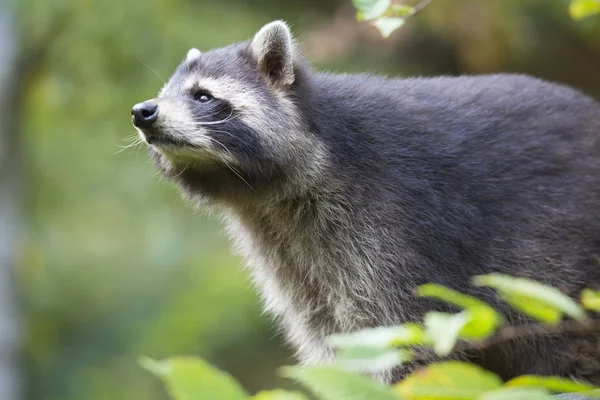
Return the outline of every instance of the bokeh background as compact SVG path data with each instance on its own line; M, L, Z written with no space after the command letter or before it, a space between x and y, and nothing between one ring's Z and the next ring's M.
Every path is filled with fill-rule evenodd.
M132 105L155 94L191 46L203 50L250 38L262 25L275 19L288 20L307 54L317 68L344 72L367 71L400 76L504 72L521 72L572 85L600 99L600 17L574 22L567 14L568 0L436 0L385 41L369 24L356 22L350 0L126 0L15 0L4 5L0 19L7 29L0 36L15 47L14 57L5 58L10 78L5 86L2 118L4 162L0 166L0 207L9 210L4 233L11 262L0 256L0 267L12 273L10 285L0 282L0 312L7 339L18 338L23 349L15 363L24 389L20 398L52 400L167 399L160 384L136 364L140 355L160 358L177 354L199 355L235 375L250 391L288 385L276 377L276 366L294 362L271 320L261 313L259 302L239 259L230 253L219 222L185 205L170 182L160 181L143 147L126 148L134 133L129 114Z

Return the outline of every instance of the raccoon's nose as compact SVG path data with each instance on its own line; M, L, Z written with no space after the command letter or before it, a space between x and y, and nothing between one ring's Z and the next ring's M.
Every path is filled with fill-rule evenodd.
M147 101L145 102L139 103L133 106L131 113L132 115L132 121L135 126L139 128L149 127L156 121L158 114L158 106L155 102L151 101Z

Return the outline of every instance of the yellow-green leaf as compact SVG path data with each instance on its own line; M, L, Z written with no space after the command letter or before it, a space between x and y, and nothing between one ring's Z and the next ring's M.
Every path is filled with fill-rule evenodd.
M387 11L390 6L391 2L390 0L353 0L353 4L357 10L357 20L371 20L376 18L382 15Z
M251 398L253 400L308 400L308 398L299 392L292 392L281 390L271 390L269 391L261 391Z
M366 329L344 334L333 334L328 337L328 342L331 347L336 348L367 347L387 348L412 345L423 344L425 335L423 329L420 325L413 323L407 323L399 326L381 327Z
M486 338L495 332L497 327L504 322L503 317L495 310L488 306L483 307L473 307L468 309L470 316L470 320L464 327L460 333L460 337L471 340L477 340Z
M375 347L354 347L343 349L338 352L336 356L336 365L346 370L353 371L374 373L389 370L411 359L411 351L404 349L383 349Z
M391 16L402 17L406 17L411 15L415 12L415 8L414 7L402 4L392 4L389 9L389 14L387 14Z
M586 289L581 292L581 301L584 308L588 310L596 311L600 311L600 291L595 291L590 289Z
M405 22L404 18L396 17L382 17L377 19L376 19L374 24L376 28L381 32L382 37L386 38L390 36L393 32L403 26Z
M539 321L553 325L559 323L562 318L562 314L560 310L552 306L545 304L534 298L526 296L510 296L502 294L499 296L514 308L529 316L534 318Z
M159 361L144 357L140 361L141 366L160 378L165 384L168 392L173 400L198 400L202 399L221 400L247 400L247 395L240 385L229 375L213 367L201 359L189 357L175 357Z
M474 278L475 285L492 287L497 291L502 299L517 309L538 320L550 323L557 323L564 314L576 319L581 319L585 318L585 312L575 301L555 288L547 286L533 280L522 278L516 278L505 275L493 273L493 274L478 276Z
M571 17L576 20L579 20L592 15L600 13L600 0L572 0L569 6L569 13Z
M416 371L394 386L394 391L408 400L459 400L473 399L491 390L499 389L502 385L502 380L495 374L472 364L455 361L437 363Z
M503 387L503 388L485 393L477 397L476 400L557 400L548 391L542 388L522 387Z
M314 367L310 368L294 367L286 367L281 369L282 375L300 382L308 388L323 400L399 400L390 389L367 377L354 373L331 367Z
M558 377L553 377L530 375L525 375L514 378L505 383L506 386L513 387L533 387L544 388L557 393L564 393L583 392L598 389L600 389L593 385L580 382L576 382L572 380Z
M460 336L469 339L482 339L492 334L496 329L500 325L504 322L503 317L493 308L482 300L453 290L444 286L433 284L426 284L418 287L416 293L419 297L431 297L457 306L468 310L470 314L470 319L462 330Z
M459 292L444 286L432 283L427 283L416 288L416 295L420 297L428 297L438 299L465 309L469 309L477 307L485 307L492 308L488 304L481 300L472 296Z
M362 11L366 11L371 9L376 6L376 5L379 0L352 0L352 3L356 9Z
M443 356L449 355L455 345L461 331L470 320L470 315L467 310L457 314L453 314L438 312L428 312L424 317L426 332L433 345L434 350L438 355Z

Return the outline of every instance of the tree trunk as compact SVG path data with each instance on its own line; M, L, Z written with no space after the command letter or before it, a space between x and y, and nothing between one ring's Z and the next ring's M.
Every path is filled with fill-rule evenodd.
M17 309L17 292L13 272L13 266L17 245L20 204L20 163L18 143L19 102L17 77L17 33L14 14L10 8L9 0L0 0L0 400L21 400L20 351L19 323Z

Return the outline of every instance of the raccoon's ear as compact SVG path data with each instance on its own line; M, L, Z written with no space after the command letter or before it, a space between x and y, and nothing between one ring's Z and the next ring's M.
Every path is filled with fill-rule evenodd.
M292 35L286 23L282 21L275 21L266 25L260 29L251 42L250 46L250 50L258 65L261 70L274 85L291 85L294 81L294 66L293 68L294 45Z
M189 62L194 60L201 56L202 52L195 48L191 48L188 52L186 56L186 61Z

